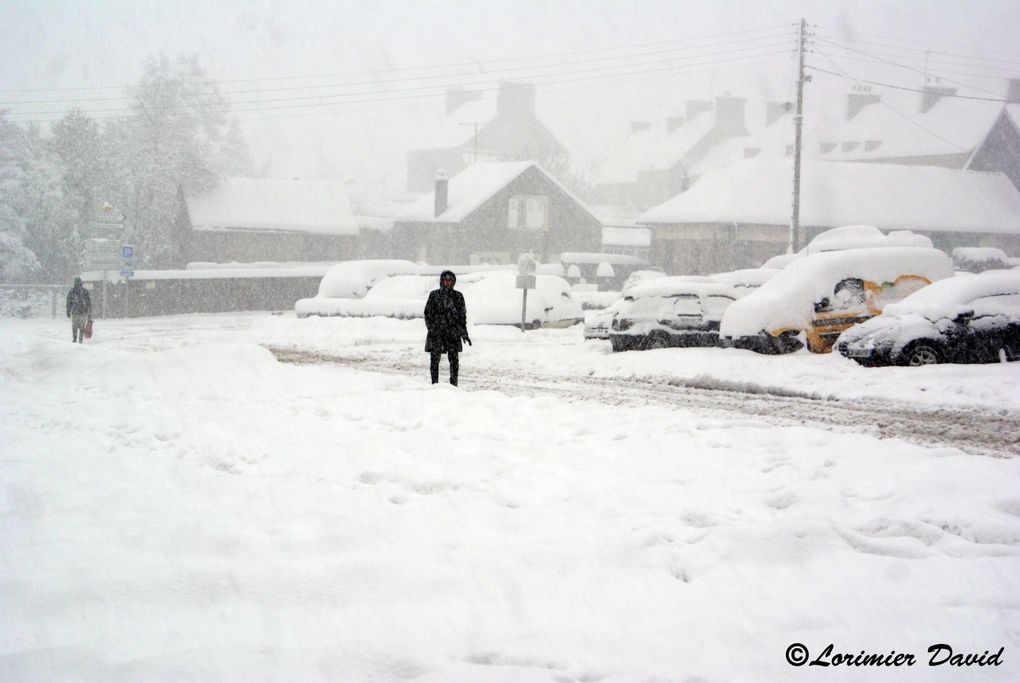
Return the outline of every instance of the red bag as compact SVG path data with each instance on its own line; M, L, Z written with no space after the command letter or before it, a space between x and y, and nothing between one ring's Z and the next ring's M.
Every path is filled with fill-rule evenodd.
M92 336L93 330L93 320L89 319L87 322L84 333L84 337L89 340Z

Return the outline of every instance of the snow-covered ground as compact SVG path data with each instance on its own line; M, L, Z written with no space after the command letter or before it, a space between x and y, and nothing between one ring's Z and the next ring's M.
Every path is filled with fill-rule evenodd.
M611 354L607 342L583 342L580 328L529 332L478 326L462 359L463 388L428 385L423 322L246 314L98 321L94 339L74 346L65 320L0 320L0 680L691 681L832 681L1018 680L1020 670L1020 458L993 457L852 433L703 413L673 405L620 405L471 389L472 378L521 370L570 379L661 376L798 394L996 411L1014 417L1020 409L1020 364L867 369L835 356L763 357L735 350L700 349ZM792 668L784 657L791 643L804 643L815 658L831 642L836 652L913 653L918 663L908 668ZM336 364L280 364L265 345L368 358L409 372L370 373ZM1003 651L1001 666L966 669L927 666L929 645L945 642L959 652Z

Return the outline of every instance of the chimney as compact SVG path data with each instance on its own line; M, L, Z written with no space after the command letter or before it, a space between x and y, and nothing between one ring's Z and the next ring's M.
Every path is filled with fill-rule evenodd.
M725 96L715 98L715 128L725 136L747 136L748 132L745 127L745 99Z
M925 85L923 91L920 113L924 113L930 110L942 97L954 95L958 92L956 88Z
M435 182L435 190L434 217L438 217L446 211L448 206L448 178L443 170L438 170Z
M467 90L458 87L457 89L451 89L446 91L446 102L445 109L446 115L449 115L465 103L472 101L480 100L482 96L481 91Z
M852 120L862 109L871 104L878 104L881 100L881 95L871 93L870 86L854 86L853 91L847 95L847 121Z
M1007 103L1011 103L1013 104L1020 103L1020 78L1012 78L1008 80Z
M667 118L667 125L666 129L667 135L671 133L678 128L682 126L685 120L684 117L678 116L671 116Z
M711 111L712 107L712 103L708 101L688 100L686 103L685 119L689 121L702 112Z
M508 116L535 119L535 85L527 83L504 82L500 83L497 101L497 112L499 116Z
M793 107L792 103L788 102L767 102L766 107L766 126L770 126L775 121L791 112Z

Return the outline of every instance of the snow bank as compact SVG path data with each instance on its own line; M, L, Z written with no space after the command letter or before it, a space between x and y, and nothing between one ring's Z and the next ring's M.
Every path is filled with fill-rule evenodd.
M1007 646L1003 666L979 670L981 681L1016 681L1020 671L1010 649L1020 552L1020 459L976 457L951 448L929 449L866 434L769 425L769 417L729 417L672 406L606 405L569 393L524 395L428 385L422 321L314 319L224 315L108 321L106 336L79 347L66 342L64 322L2 321L0 453L5 472L0 487L0 678L7 680L332 680L466 683L647 680L778 681L794 678L782 655L790 643L803 642L816 655L828 642L846 650L916 652L943 640L969 652ZM871 373L840 357L798 354L778 359L710 348L610 355L600 343L581 344L578 330L519 331L482 327L462 362L462 376L510 375L522 366L577 377L666 373L787 381L850 394L852 386L954 401L951 386L980 392L1015 379L1020 362L1001 367L935 367ZM280 365L252 342L270 339L406 364L404 374L364 374L338 364ZM890 671L861 668L845 680L886 681ZM929 668L896 670L903 681L929 680Z

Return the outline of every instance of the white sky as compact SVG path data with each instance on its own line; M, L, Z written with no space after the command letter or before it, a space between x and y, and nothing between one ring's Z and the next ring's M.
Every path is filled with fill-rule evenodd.
M538 90L540 113L567 145L589 147L619 132L627 118L665 115L676 102L730 92L751 97L790 99L794 57L784 58L774 36L787 36L792 49L794 24L802 16L824 33L893 45L860 46L921 66L926 46L985 58L976 64L1020 72L1020 51L1014 39L1020 29L1020 3L1010 0L875 2L797 2L648 0L636 2L593 0L488 0L484 2L361 0L227 0L213 3L188 0L86 2L9 0L0 5L0 21L7 29L0 48L0 99L14 112L64 110L69 104L36 101L85 97L78 105L91 110L124 105L96 100L120 93L102 88L130 83L138 79L144 58L161 50L171 56L195 52L211 76L224 82L224 89L268 89L441 74L442 79L406 81L386 89L496 82L500 77L569 72ZM417 89L413 99L366 103L362 96L336 114L299 99L273 105L293 108L238 113L260 159L272 152L274 175L313 175L330 166L347 176L402 185L402 153L414 145L419 117L441 110L441 99L422 99ZM838 61L851 74L918 88L924 76L852 60ZM641 52L643 74L596 80L597 57ZM663 49L686 47L695 66L683 71L663 70ZM731 64L708 64L725 58L770 53L769 62L734 70ZM1003 83L961 74L960 80L1002 95ZM945 68L969 74L979 67L964 57L942 57L957 60ZM260 98L300 97L323 92L303 89L255 95ZM457 69L363 73L373 71L455 64ZM850 83L831 78L812 87L846 90ZM72 92L17 92L41 88L91 88ZM545 56L529 63L495 61L537 55ZM259 83L225 83L243 79L278 79ZM347 90L364 92L371 84ZM816 55L819 66L832 66Z

